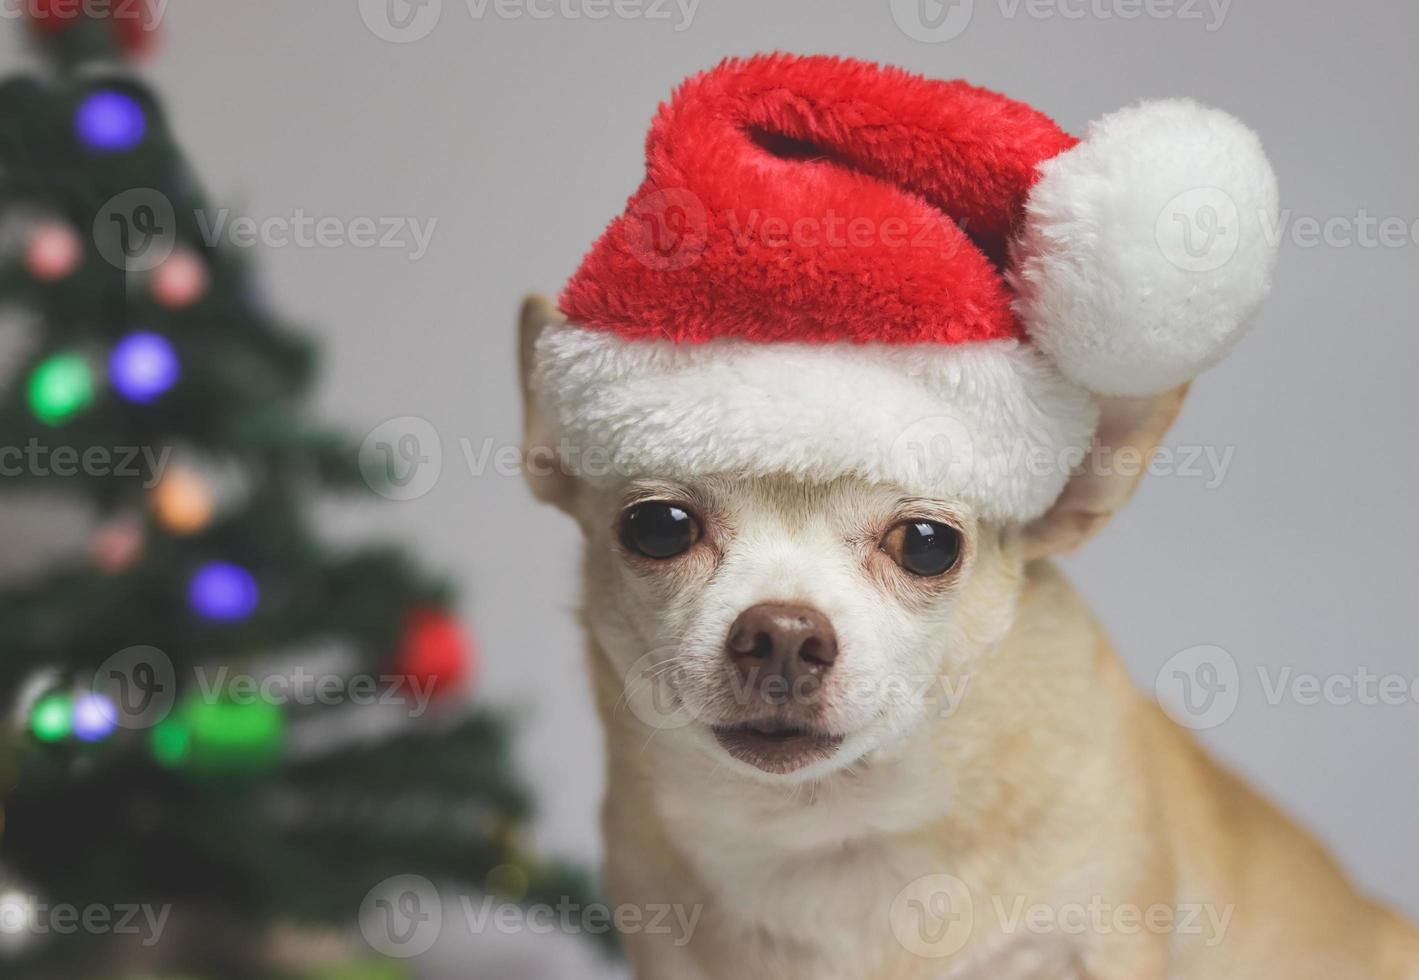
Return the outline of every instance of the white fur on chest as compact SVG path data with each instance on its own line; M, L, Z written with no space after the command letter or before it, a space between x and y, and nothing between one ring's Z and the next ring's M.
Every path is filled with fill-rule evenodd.
M751 782L680 760L679 777L666 779L657 788L657 806L671 836L721 906L723 922L743 929L747 942L762 942L821 960L816 976L864 977L892 939L888 913L896 896L911 880L929 872L940 857L911 833L943 817L950 807L950 779L919 756L906 752L815 783L788 788Z
M896 932L917 927L904 901L915 882L929 876L955 872L938 830L951 808L951 783L936 756L908 743L901 752L813 784L787 788L747 781L685 758L657 771L676 774L658 783L656 804L670 836L710 892L740 968L735 975L811 977L815 980L859 980L879 974L885 959L892 959L896 977L904 948ZM1072 951L1060 942L1035 936L1003 936L984 928L958 956L914 962L910 975L935 980L1024 980L1075 977ZM746 964L755 964L761 973L743 973Z

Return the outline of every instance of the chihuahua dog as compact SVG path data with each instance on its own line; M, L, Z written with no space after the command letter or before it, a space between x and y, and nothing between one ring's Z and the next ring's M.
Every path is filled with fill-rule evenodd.
M984 521L959 499L930 499L852 477L823 482L728 473L687 481L669 476L588 482L555 465L554 435L529 378L542 329L563 319L545 299L525 302L520 340L525 399L527 476L536 496L573 516L585 535L583 620L609 764L603 820L609 896L618 905L679 908L693 932L625 928L624 945L640 979L1087 978L1091 980L1417 980L1419 937L1392 914L1357 895L1323 850L1247 787L1210 761L1183 730L1134 690L1101 629L1049 558L1086 540L1130 497L1139 477L1083 465L1049 512L1026 525ZM1096 449L1153 451L1181 406L1186 386L1157 397L1101 399Z

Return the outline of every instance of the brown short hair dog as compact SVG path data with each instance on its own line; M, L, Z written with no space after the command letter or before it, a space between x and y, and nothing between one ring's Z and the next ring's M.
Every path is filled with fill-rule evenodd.
M1184 100L1139 104L1100 120L1078 141L1033 109L987 91L841 59L774 56L729 62L686 83L658 115L647 143L647 180L587 256L556 309L536 298L524 307L521 340L528 478L536 494L576 518L586 537L584 617L610 761L605 820L611 898L646 913L623 931L639 976L650 978L1232 978L1419 979L1419 938L1396 918L1356 896L1319 848L1199 751L1186 734L1134 691L1100 629L1047 558L1080 544L1128 500L1142 469L1107 466L1125 448L1147 459L1179 410L1188 381L1228 351L1266 293L1274 251L1262 229L1277 210L1276 182L1255 135L1231 117ZM651 906L675 910L680 931L650 928Z
M546 465L528 467L540 497L574 516L586 535L583 616L609 760L604 818L611 899L635 907L674 907L695 929L630 930L625 939L639 978L1090 977L1411 980L1419 976L1419 936L1387 912L1357 896L1322 850L1247 787L1211 762L1186 734L1133 689L1096 621L1047 557L1074 547L1097 530L1131 495L1138 478L1084 466L1049 513L1025 527L960 519L951 502L845 479L815 486L768 478L630 482L605 490ZM826 673L811 657L775 670L771 659L819 638L818 661L825 661L826 626L769 616L754 633L777 647L762 660L758 682L781 677L787 701L749 685L731 627L765 604L815 610L826 616L837 648ZM1111 399L1104 407L1100 445L1151 452L1173 420L1184 390L1149 399ZM687 551L666 560L645 557L623 538L625 515L647 501L678 507L695 525ZM961 536L953 564L941 576L922 579L900 568L901 546L889 540L904 518L950 525ZM528 400L528 461L553 459L553 442L535 398ZM530 300L522 314L523 352L560 316L546 301ZM790 722L761 738L738 739L740 721ZM661 530L651 546L680 547L679 531Z

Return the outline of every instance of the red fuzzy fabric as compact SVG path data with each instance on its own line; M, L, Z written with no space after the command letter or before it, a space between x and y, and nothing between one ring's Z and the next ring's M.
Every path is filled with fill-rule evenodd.
M1045 116L1021 103L959 81L939 81L857 60L776 54L729 61L687 80L657 114L647 140L647 179L592 248L562 294L561 307L570 319L629 338L663 338L691 344L729 335L754 341L955 343L1023 336L999 268L1041 162L1072 147L1076 141Z

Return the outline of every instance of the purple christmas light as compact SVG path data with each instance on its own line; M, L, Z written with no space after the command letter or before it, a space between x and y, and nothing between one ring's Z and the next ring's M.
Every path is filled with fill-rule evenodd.
M75 700L72 715L72 730L74 735L81 740L91 742L102 740L112 733L117 726L117 708L109 698L100 693L89 693Z
M110 380L116 390L128 400L140 403L148 403L174 385L180 373L179 361L169 342L157 333L137 332L127 336L114 347L109 360Z
M141 142L147 130L147 120L142 107L132 96L113 89L97 89L84 98L77 109L74 119L75 131L79 138L89 149L99 152L118 152L130 150Z
M244 619L256 610L259 599L258 587L251 574L237 565L224 562L211 562L199 568L190 581L188 591L188 603L198 614L208 619L222 621L234 621Z

